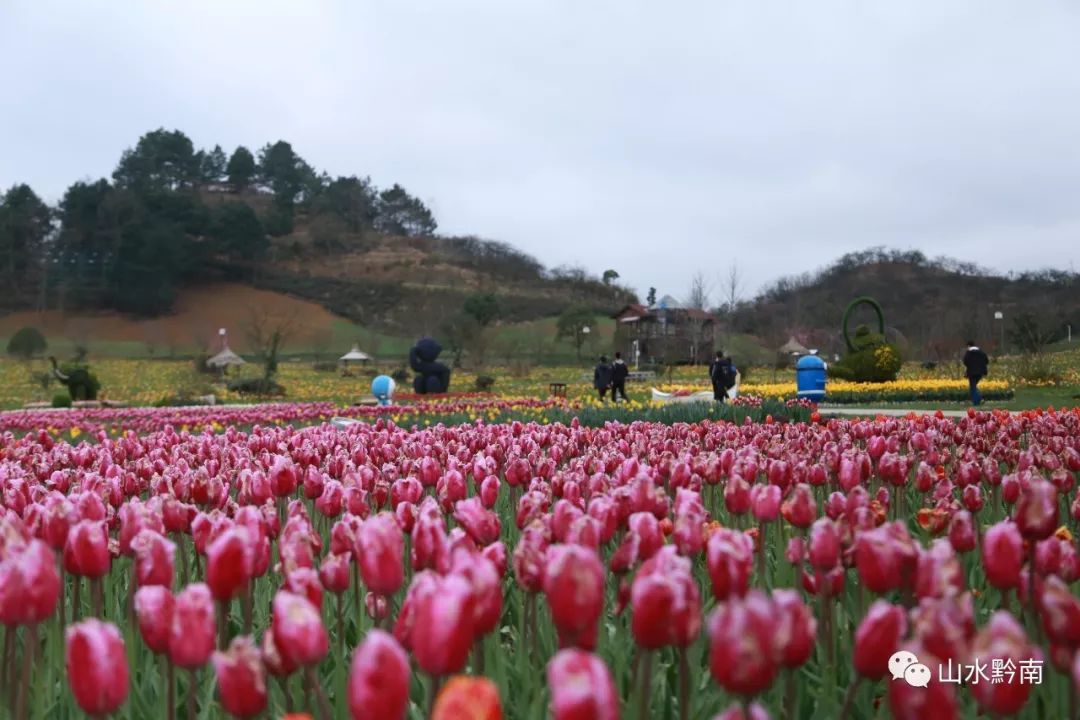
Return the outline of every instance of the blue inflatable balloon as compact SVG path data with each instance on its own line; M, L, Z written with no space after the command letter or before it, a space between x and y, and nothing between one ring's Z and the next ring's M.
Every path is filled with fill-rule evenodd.
M380 405L390 405L391 401L396 385L395 381L390 377L386 375L381 375L374 378L372 384L371 389L372 393L379 402Z

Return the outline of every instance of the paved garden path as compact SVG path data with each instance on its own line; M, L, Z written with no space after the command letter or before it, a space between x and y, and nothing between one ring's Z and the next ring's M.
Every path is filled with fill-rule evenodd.
M819 407L819 412L823 415L838 415L868 417L881 416L903 417L913 412L917 414L931 414L938 411L924 410L915 410L898 408L828 407ZM947 417L963 417L967 415L967 410L941 410L942 414Z

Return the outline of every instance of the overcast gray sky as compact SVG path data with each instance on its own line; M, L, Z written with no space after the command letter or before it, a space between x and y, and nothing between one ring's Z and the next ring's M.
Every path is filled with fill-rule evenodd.
M381 187L399 182L434 207L442 232L475 234L512 243L549 265L580 264L597 274L610 266L643 295L649 286L683 298L691 273L701 268L715 280L737 259L751 292L779 275L815 269L845 252L879 244L953 256L1003 270L1050 266L1069 269L1080 256L1080 2L1056 1L768 2L638 2L406 0L189 0L169 3L132 0L0 0L0 67L4 67L0 119L0 188L25 181L53 202L73 180L109 176L122 150L156 127L183 129L198 146L253 147L284 138L311 164L332 174L368 174Z

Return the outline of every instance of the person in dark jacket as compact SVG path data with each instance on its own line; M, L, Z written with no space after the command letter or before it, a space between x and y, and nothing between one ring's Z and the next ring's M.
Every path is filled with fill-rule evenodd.
M629 372L628 367L622 359L621 352L616 352L614 362L612 368L612 397L613 401L618 402L620 394L624 402L628 400L626 393L625 385Z
M967 349L963 357L966 375L968 379L972 404L976 406L981 404L982 398L977 385L988 373L989 360L987 354L977 346L973 340L968 340Z
M734 384L734 367L730 358L725 357L722 350L718 350L714 359L710 365L709 370L710 379L712 383L714 394L714 400L723 403L727 396L727 392Z
M611 387L613 376L613 368L605 356L601 356L599 362L595 368L594 373L594 388L598 391L600 400L605 400L607 391Z

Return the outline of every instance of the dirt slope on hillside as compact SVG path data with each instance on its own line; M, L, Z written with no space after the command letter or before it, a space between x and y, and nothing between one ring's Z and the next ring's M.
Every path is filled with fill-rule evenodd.
M0 337L8 337L21 327L29 325L37 327L49 338L65 338L73 342L88 339L98 342L152 343L161 347L190 348L212 342L219 328L224 327L240 345L253 315L265 313L273 318L291 318L297 327L297 339L306 342L315 342L320 334L329 334L346 322L315 303L296 299L286 295L231 283L219 283L186 290L179 296L174 314L151 320L142 320L109 313L80 316L65 315L55 311L42 312L19 312L0 317Z

